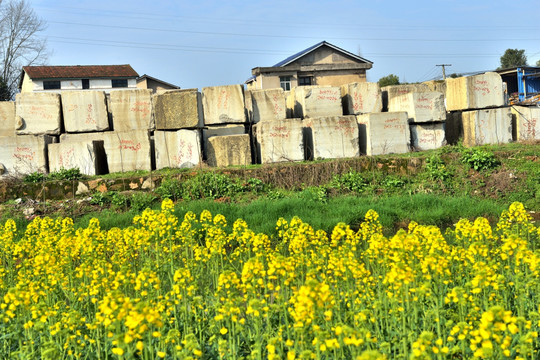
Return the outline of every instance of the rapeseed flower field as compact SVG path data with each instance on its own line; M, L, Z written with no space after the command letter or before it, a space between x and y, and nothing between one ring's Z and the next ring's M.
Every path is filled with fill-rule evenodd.
M174 203L165 199L160 211L146 210L134 218L132 226L103 231L96 219L91 220L87 228L76 229L71 218L37 218L25 229L17 229L13 220L0 225L0 358L7 359L407 359L521 359L536 360L540 358L540 228L534 227L522 204L514 203L503 214L493 228L486 219L460 220L453 229L446 230L414 223L390 237L384 237L376 212L369 211L357 232L340 222L329 235L296 218L279 220L276 225L277 237L254 233L242 219L230 223L222 216L205 211L198 215L188 212L182 220L173 215Z

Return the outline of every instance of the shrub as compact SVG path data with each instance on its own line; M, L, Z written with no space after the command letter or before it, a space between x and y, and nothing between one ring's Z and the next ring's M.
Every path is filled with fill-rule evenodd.
M53 172L52 172L48 175L48 179L55 180L78 180L84 177L83 176L83 175L78 168L73 168L69 169L61 168L60 170Z
M482 149L474 148L476 149L467 149L462 152L461 159L462 162L467 165L471 168L477 171L481 171L493 169L499 166L500 162L497 160L492 152Z
M444 181L450 177L451 173L446 166L444 161L439 154L435 154L426 159L426 165L425 167L426 173L429 179L434 180Z
M38 183L44 181L46 178L45 174L41 172L34 172L24 176L23 181L26 183Z
M130 201L131 205L131 208L136 211L142 211L150 207L157 199L157 197L151 193L147 192L142 192L138 191L140 192L135 192L131 197Z
M348 172L340 175L335 175L331 182L331 186L341 190L346 190L359 193L363 192L368 185L368 181L363 177L361 173L353 170L349 170Z
M169 199L176 200L182 197L183 189L182 183L179 179L173 178L168 178L163 180L160 186L155 190L156 194L160 196L163 199Z

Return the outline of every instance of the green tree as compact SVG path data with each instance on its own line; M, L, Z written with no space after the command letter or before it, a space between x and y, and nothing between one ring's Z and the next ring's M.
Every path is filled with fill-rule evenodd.
M400 84L399 77L393 74L389 74L391 75L388 75L379 79L378 83L380 87L382 87L390 85L398 85Z
M500 58L500 67L497 69L505 69L515 67L523 66L527 66L527 58L525 54L525 50L511 49L507 49L504 54Z
M535 65L540 67L540 61L539 59L536 63L537 64Z

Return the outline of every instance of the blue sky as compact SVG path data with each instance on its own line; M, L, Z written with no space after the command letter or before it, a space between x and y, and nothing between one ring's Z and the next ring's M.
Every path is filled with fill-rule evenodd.
M441 68L436 64L451 64L446 74L492 70L499 66L499 58L507 48L525 49L530 66L540 59L540 24L538 20L539 1L524 1L514 4L507 1L462 0L402 1L357 1L347 0L325 1L233 1L113 0L105 1L29 0L35 11L48 25L42 36L48 38L48 46L52 53L47 63L51 65L129 64L141 75L146 74L185 88L190 88L243 83L251 74L251 69L258 66L270 66L295 53L323 40L366 58L375 64L368 72L368 82L393 73L403 82L425 81L441 76Z

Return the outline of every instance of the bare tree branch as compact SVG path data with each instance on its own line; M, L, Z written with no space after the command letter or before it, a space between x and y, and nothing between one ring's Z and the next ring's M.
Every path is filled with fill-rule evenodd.
M39 18L26 0L10 0L6 2L0 1L0 75L7 86L9 90L9 98L13 98L18 89L18 84L23 66L35 65L44 63L48 57L46 39L40 37L40 33L45 30L46 26L45 22Z

